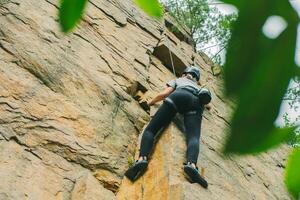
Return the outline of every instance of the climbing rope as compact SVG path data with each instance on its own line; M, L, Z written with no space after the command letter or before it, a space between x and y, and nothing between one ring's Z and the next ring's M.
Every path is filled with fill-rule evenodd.
M176 73L173 60L172 54L170 50L171 44L170 46L170 42L168 42L169 44L169 49L168 47L169 53L170 58L173 71L174 76L176 77Z

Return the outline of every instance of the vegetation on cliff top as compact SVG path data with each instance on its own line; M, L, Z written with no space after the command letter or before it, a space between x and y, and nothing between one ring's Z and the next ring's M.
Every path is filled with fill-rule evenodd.
M231 34L233 26L233 22L237 20L237 13L229 14L223 14L211 3L206 0L199 0L195 1L189 0L164 0L163 3L167 9L170 14L177 20L179 26L183 26L187 27L190 31L192 37L195 42L197 51L203 51L208 54L215 63L221 64L221 55L227 47ZM211 49L213 49L218 46L220 50L216 53L212 53Z

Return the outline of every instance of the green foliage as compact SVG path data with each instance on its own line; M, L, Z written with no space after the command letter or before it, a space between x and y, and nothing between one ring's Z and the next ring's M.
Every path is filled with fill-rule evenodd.
M300 103L300 75L299 73L299 77L294 78L292 82L293 84L288 90L286 95L284 99L284 100L288 101L288 103L291 109L292 109L296 112L298 111ZM299 115L299 121L300 119L300 113Z
M237 19L237 14L224 15L217 10L214 6L210 6L209 0L167 0L163 2L171 15L178 21L179 25L188 27L196 44L196 48L200 51L204 51L210 55L212 60L216 63L220 64L221 60L220 53L226 49L228 41L230 37L232 29L232 23ZM220 46L220 51L214 55L210 52L210 48ZM208 43L216 45L207 46Z
M233 29L233 25L234 23L237 19L237 14L230 14L228 15L220 15L223 17L218 17L218 27L219 28L215 29L216 33L216 39L218 42L216 43L220 44L220 48L227 48Z
M163 13L163 9L158 1L159 0L135 0L135 3L149 15L153 17L160 18L162 17Z
M300 146L300 128L299 128L294 131L294 135L288 142L288 144L294 147L296 147ZM288 113L285 113L283 116L284 122L286 127L294 127L292 126L296 127L296 121L300 121L300 114L296 117L295 121L292 121L289 116ZM295 109L296 109L297 106L291 106Z
M131 166L133 165L135 161L133 156L131 155L130 154L127 158L128 165Z
M227 141L227 145L225 150L228 152L236 152L240 154L244 154L249 153L256 154L277 146L282 142L286 142L286 143L290 141L295 137L294 134L295 128L293 127L284 128L280 129L275 127L274 128L273 130L268 130L268 134L264 134L267 132L261 132L250 130L246 135L244 129L242 133L242 134L237 137L232 137ZM244 141L246 137L249 141ZM242 142L238 141L239 138ZM252 133L252 137L250 136ZM256 120L255 123L257 123ZM255 145L252 144L255 143Z
M60 3L61 3L59 13L60 25L63 32L68 32L72 30L76 25L79 22L87 3L87 0L61 0ZM135 3L149 15L153 17L160 18L162 17L163 13L163 9L158 1L159 0L135 0Z
M288 141L288 144L293 146L294 147L299 147L300 145L300 131L298 130L299 131L295 131L295 136Z
M296 199L300 199L300 175L299 171L300 167L300 148L295 148L297 149L294 149L289 158L288 164L286 169L287 169L285 178L285 182L289 191L294 197Z
M236 97L238 99L237 107L231 121L231 133L227 141L225 148L225 152L244 153L255 153L259 151L264 151L277 144L274 143L270 146L265 146L265 149L261 148L260 144L265 143L276 134L282 135L281 140L273 140L279 143L284 141L288 134L292 135L294 129L276 129L273 124L278 115L281 103L284 96L290 80L295 75L296 67L294 60L296 41L298 20L298 16L287 1L274 0L264 1L254 0L256 1L244 1L239 3L240 14L234 28L228 49L225 67L225 87L227 95ZM281 34L278 38L272 40L263 35L262 28L268 17L273 15L280 15L288 22L289 26ZM253 19L253 13L257 16Z
M59 12L59 16L61 28L63 32L68 32L72 30L79 21L82 15L84 9L87 3L87 0L61 0L61 3Z
M231 131L224 149L226 153L258 153L266 150L292 138L295 131L293 127L281 129L276 128L273 124L278 114L282 100L284 97L291 78L295 76L298 69L294 62L294 58L296 47L297 26L299 21L298 16L291 6L288 1L275 0L262 1L258 0L250 1L241 1L235 2L231 0L224 0L224 2L235 4L239 10L239 16L233 30L226 57L225 72L225 87L227 96L231 96L237 99L237 107L233 115L231 122ZM290 192L297 198L299 194L300 186L299 170L300 166L300 151L296 149L290 158L286 173L286 183ZM262 28L268 17L273 15L278 15L282 17L287 21L288 27L275 39L270 39L263 35ZM257 14L253 18L253 13Z

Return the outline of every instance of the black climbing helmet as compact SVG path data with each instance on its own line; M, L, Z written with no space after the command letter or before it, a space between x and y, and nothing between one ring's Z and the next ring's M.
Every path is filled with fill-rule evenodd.
M197 81L201 80L200 79L200 72L199 68L194 66L189 66L191 67L187 67L184 71L183 74L188 74L186 73L192 74L195 78L196 76Z

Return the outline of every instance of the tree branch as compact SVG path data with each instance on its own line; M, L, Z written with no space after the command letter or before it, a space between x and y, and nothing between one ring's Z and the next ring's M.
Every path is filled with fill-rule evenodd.
M290 98L287 97L282 99L284 101L291 101L300 100L300 97Z
M211 56L211 60L212 60L220 53L226 48L226 45L224 45L212 58Z
M216 46L221 46L226 45L224 43L221 43L217 44L210 46L200 49L198 50L202 51Z

